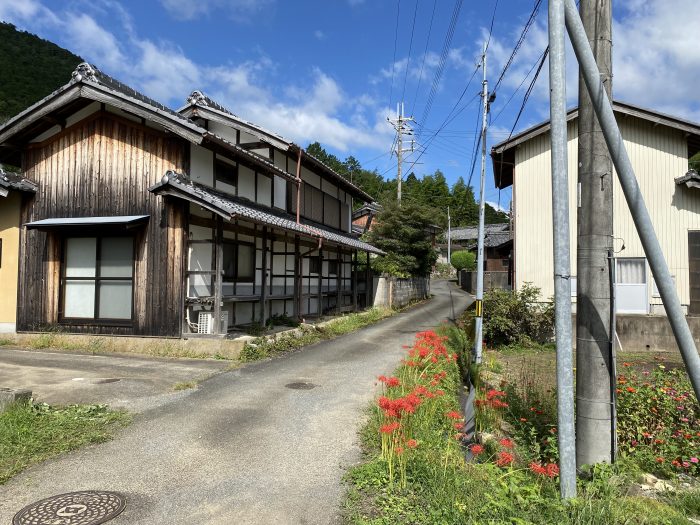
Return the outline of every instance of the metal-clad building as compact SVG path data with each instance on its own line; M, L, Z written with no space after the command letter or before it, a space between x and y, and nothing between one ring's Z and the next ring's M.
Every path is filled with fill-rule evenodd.
M700 125L628 104L616 102L614 108L624 141L671 273L674 277L681 302L689 314L700 314L700 271L700 248L693 250L688 247L700 244L700 190L692 184L693 177L684 177L689 171L689 158L700 150ZM541 288L543 297L553 296L553 267L550 148L549 123L545 122L531 128L492 148L495 184L498 188L513 187L514 239L514 281L516 290L528 281ZM663 307L617 177L615 176L613 226L615 239L617 311L621 313L663 313ZM578 199L577 168L578 159L577 110L568 112L568 156L570 223L572 274L572 297L575 302L576 286L576 228Z

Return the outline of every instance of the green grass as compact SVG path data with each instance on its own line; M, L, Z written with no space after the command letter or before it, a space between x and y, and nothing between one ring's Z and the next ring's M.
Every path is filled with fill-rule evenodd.
M536 475L528 467L528 451L524 440L516 439L514 466L499 467L494 464L494 456L500 452L498 441L487 442L478 462L465 463L463 450L450 431L446 430L444 417L441 410L419 414L422 404L411 417L410 434L419 445L406 456L405 487L390 478L387 460L382 457L380 427L383 417L373 402L369 409L368 421L361 433L364 461L346 474L348 492L345 503L346 519L349 523L367 525L386 525L398 523L425 524L574 524L578 525L639 524L682 525L700 514L700 492L698 488L662 494L656 499L630 495L630 487L639 480L640 468L630 460L595 468L588 479L578 481L578 497L565 505L560 501L558 480ZM520 359L530 352L514 352L502 363L486 363L482 366L493 373L504 372L506 377L529 375L533 364ZM447 330L449 351L459 353L466 349L465 338L453 333L454 327ZM445 406L458 406L460 389L445 387ZM403 364L394 373L403 383L406 372ZM552 352L544 349L539 353L549 361ZM503 429L496 425L490 431L503 436ZM458 370L448 371L448 377L458 377Z
M353 313L331 320L322 326L304 325L295 333L282 334L273 339L263 337L256 339L245 345L239 357L241 362L250 362L270 357L274 355L283 353L325 340L334 338L354 331L377 322L396 313L397 310L386 308L372 308L363 312Z
M16 344L16 342L14 339L10 338L6 338L0 337L0 346L10 346Z
M117 430L130 422L130 417L126 412L109 410L105 405L72 405L65 407L54 407L44 404L23 403L14 405L0 415L0 484L7 482L10 478L28 467L58 454L79 448L84 445L103 442L111 438Z
M173 386L173 390L178 391L182 390L193 389L197 387L197 382L193 381L188 381L186 382L179 382L174 384Z

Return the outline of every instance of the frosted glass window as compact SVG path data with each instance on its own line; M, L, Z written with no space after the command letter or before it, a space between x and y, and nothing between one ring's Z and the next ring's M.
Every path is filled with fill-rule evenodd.
M97 238L69 238L66 242L66 277L95 277L96 273L96 254Z
M101 318L118 319L131 319L132 315L131 309L132 301L132 280L116 281L109 281L101 281L99 289L99 313Z
M95 280L73 280L71 281L66 281L65 287L64 316L70 318L95 318L95 306L94 302L95 294Z
M132 237L78 237L65 239L65 262L63 286L63 307L62 316L67 319L110 319L127 320L132 318L133 265L134 241Z
M616 281L619 284L646 284L646 270L645 259L639 258L617 258Z
M129 237L120 237L116 238L102 238L102 247L100 261L100 277L122 277L131 278L133 270L133 239Z

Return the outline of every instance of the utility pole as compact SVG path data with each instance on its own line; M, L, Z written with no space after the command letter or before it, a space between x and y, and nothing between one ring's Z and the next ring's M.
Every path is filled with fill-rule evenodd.
M477 290L475 304L475 332L474 351L475 363L480 364L482 360L482 354L483 336L482 332L483 316L483 294L484 260L484 229L485 207L485 185L486 151L487 119L489 106L488 83L486 77L486 44L482 56L481 64L483 72L483 89L482 93L483 103L482 128L481 134L482 152L481 166L480 189L479 222L477 252Z
M415 141L411 140L411 148L403 149L403 135L413 136L413 130L408 122L414 121L414 117L408 117L404 116L404 103L397 103L397 114L396 119L387 119L396 131L397 135L396 147L395 151L397 156L398 163L397 172L397 200L400 206L402 194L402 169L403 153L414 151Z
M612 211L613 171L610 155L588 91L581 74L579 75L578 159L579 163L578 178L580 201L578 212L577 271L576 357L576 446L578 466L613 461L615 437L614 420L615 382L614 343L611 306L613 298L610 265L614 264ZM580 15L608 97L612 100L612 63L611 0L580 0Z
M451 264L451 223L450 210L448 205L447 209L448 219L448 225L447 246L447 252L448 264Z

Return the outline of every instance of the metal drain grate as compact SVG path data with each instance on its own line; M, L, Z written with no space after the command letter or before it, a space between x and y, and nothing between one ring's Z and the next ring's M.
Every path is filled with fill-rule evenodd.
M318 386L312 383L308 382L295 382L284 385L287 388L299 390L310 390Z
M63 494L51 497L29 505L18 512L13 518L12 525L97 525L107 522L121 513L126 505L126 498L122 495L114 492L100 491L83 491Z

